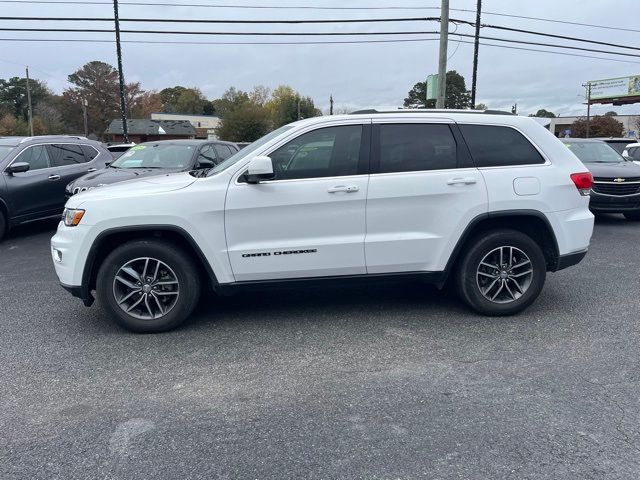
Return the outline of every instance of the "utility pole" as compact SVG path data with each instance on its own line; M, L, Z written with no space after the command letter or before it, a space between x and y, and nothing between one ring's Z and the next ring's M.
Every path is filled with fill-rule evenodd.
M88 138L88 126L87 109L88 103L86 99L82 97L81 101L83 110L84 130L84 136Z
M120 38L120 32L118 8L118 0L113 0L114 8L114 16L116 40L117 58L119 78L119 84L120 104L123 134L123 143L129 143L127 122L126 115L126 111L124 85L124 78L122 64L122 56Z
M300 98L301 97L297 96L297 120L300 120L301 118L301 111L300 102Z
M445 108L446 86L447 51L448 42L449 8L449 0L441 0L440 33L439 63L438 74L438 92L436 104L436 108L441 109Z
M586 88L587 105L587 109L586 130L586 138L589 138L590 134L590 113L591 91L591 84L589 81L586 85L582 85Z
M480 34L481 12L482 0L477 0L476 22L475 27L474 53L473 62L472 84L471 93L471 108L475 110L476 100L477 71L478 63L479 39Z
M28 105L28 121L30 133L31 136L34 136L33 124L32 111L32 107L30 87L28 65L26 68L26 85Z
M334 101L332 95L330 95L330 115L333 115L334 107Z

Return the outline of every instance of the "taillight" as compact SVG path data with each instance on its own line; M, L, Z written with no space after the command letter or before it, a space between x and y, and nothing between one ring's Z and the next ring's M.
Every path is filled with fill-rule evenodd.
M586 196L590 194L591 189L593 185L593 175L589 172L583 172L581 173L574 173L570 175L570 176L576 187L579 191L581 195Z

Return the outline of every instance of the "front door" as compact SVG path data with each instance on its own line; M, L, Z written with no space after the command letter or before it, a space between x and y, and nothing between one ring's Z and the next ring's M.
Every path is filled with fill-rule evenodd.
M445 121L440 122L406 118L406 113L402 123L374 123L371 174L368 193L367 212L367 230L365 244L368 273L442 271L458 239L471 220L487 211L487 193L483 178L478 169L471 165L471 159L454 123Z
M253 184L246 183L241 176L232 180L229 186L225 210L226 236L230 260L236 281L244 281L362 274L366 273L364 253L365 212L368 181L369 125L354 124L320 128L302 134L267 154L272 158L275 174L274 180Z
M26 220L43 217L62 212L62 207L64 203L64 185L61 180L58 168L52 166L46 145L36 145L25 148L11 163L24 162L29 164L30 168L27 172L10 175L5 174L6 185L14 216L21 220Z

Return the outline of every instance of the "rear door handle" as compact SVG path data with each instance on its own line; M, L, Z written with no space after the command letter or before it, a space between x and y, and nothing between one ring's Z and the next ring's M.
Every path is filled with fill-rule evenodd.
M360 187L356 186L351 185L353 186L335 186L328 189L328 193L336 193L340 192L351 193L358 192L359 188Z
M87 171L89 173L94 172L98 169L94 168L89 168Z
M476 179L472 177L468 177L466 178L456 178L450 179L447 181L447 185L459 185L457 184L469 185L477 183Z
M48 180L53 181L59 180L61 178L60 175L50 175L48 178Z

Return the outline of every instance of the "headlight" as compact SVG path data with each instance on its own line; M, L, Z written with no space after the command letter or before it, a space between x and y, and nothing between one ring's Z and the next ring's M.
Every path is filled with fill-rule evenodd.
M83 217L85 210L79 209L69 209L65 208L63 215L63 221L66 226L70 227L78 225Z

